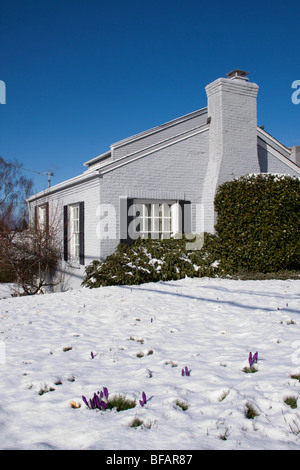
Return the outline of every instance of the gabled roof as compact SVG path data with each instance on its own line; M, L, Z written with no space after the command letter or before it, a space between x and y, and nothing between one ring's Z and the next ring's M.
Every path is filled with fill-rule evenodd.
M202 108L186 115L177 118L155 127L122 140L111 145L111 150L108 151L85 162L84 165L88 167L83 173L77 176L59 183L32 196L27 199L27 202L31 202L35 200L61 190L99 176L100 169L104 172L108 172L121 165L129 163L129 162L146 155L152 153L165 146L172 145L177 140L188 138L190 132L197 132L197 129L193 128L178 134L174 133L174 135L168 138L160 140L157 144L149 145L145 148L139 151L127 154L123 157L112 160L112 154L113 150L127 144L144 138L195 118L207 114L207 108ZM200 132L208 129L209 125L201 126Z
M258 132L258 136L260 139L279 149L288 155L292 154L291 153L291 151L289 147L287 147L275 138L269 133L265 131L265 129L261 127L257 127Z
M99 161L109 158L111 156L111 152L110 150L102 154L91 159L84 163L84 166L90 166Z
M207 113L207 107L200 109L177 118L167 122L163 124L147 130L132 136L121 140L111 145L112 148L120 147L131 142L144 138L152 134L157 133L168 128L172 127L189 120Z
M164 139L156 143L147 146L147 147L130 152L132 153L127 153L118 158L109 161L99 162L98 167L96 164L95 168L102 174L106 173L131 162L149 155L172 145L186 139L201 133L208 131L211 124L207 123L204 125L200 125L184 131L177 134Z
M138 159L144 157L173 144L197 134L208 131L211 123L202 120L206 124L200 124L195 126L191 126L169 135L157 140L153 143L146 145L123 155L117 158L113 159L113 150L139 140L144 139L151 135L158 134L162 131L195 118L203 116L204 118L207 113L207 108L203 108L165 123L112 144L110 150L102 154L87 161L84 165L89 167L82 174L57 184L28 198L27 201L30 202L50 194L97 177L101 174L104 174ZM261 128L257 126L257 132L258 144L267 146L269 152L278 159L282 161L294 171L299 174L300 172L300 167L290 159L291 153L291 149L285 146Z
M291 152L292 154L291 148L286 147L285 145L280 142L270 134L260 127L257 127L258 145L262 146L266 146L268 152L288 166L294 171L300 175L300 167L296 163L291 160Z
M112 157L112 153L115 149L119 148L128 144L145 138L152 135L157 134L164 130L169 129L179 124L186 122L199 116L201 116L207 113L207 108L203 108L193 112L177 118L155 127L126 138L111 144L111 150L104 153L84 163L84 165L90 167L96 164L101 164L105 162Z

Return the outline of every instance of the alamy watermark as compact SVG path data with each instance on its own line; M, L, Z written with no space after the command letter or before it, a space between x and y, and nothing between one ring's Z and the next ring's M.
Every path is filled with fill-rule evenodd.
M6 86L4 81L0 80L0 104L6 104Z
M134 202L127 210L127 214L120 214L120 218L118 222L116 208L111 204L101 204L97 207L96 216L98 222L96 226L96 234L98 239L102 240L106 239L117 240L117 225L119 226L120 234L120 239L124 239L134 241L142 236L145 237L145 232L141 229L145 224L144 218L136 207ZM155 217L147 215L147 238L158 239L162 237L164 239L174 237L181 239L182 235L180 227L185 226L190 228L190 221L186 213L190 208L190 204L184 204L184 208L176 204L176 209L171 217L170 215L164 219L163 215ZM204 204L193 204L193 212L195 223L195 232L189 233L185 231L186 247L189 250L199 250L203 247L204 241Z
M292 103L296 105L300 104L300 80L294 80L292 84L292 89L295 89L295 91L293 92L291 97Z

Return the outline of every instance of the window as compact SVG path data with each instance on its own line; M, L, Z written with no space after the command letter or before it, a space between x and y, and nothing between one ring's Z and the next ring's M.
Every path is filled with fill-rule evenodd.
M44 203L46 204L42 204L35 207L35 227L41 230L46 230L48 229L49 221L49 208L48 203Z
M70 233L69 231L70 247L70 258L75 261L79 262L79 238L80 234L79 227L79 204L70 206L70 222L69 227Z
M145 203L134 203L135 228L135 232L142 238L147 238L168 239L176 232L173 221L174 215L174 203L152 203L149 202Z
M177 234L186 233L191 233L191 202L183 200L162 200L132 199L124 196L120 198L120 241L123 243L132 244L135 240L139 238L165 239L173 237Z
M78 203L69 205L64 207L64 260L73 263L80 264L84 264L84 205L83 201Z

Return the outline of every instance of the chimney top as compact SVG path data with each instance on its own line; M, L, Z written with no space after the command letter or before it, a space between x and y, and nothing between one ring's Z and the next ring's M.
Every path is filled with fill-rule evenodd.
M226 74L227 77L232 80L236 79L245 80L247 81L248 80L247 75L250 73L248 72L236 69L235 69L230 72Z

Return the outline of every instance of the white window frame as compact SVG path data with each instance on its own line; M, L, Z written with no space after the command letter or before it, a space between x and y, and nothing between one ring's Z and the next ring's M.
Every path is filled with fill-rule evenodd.
M133 208L135 235L142 238L163 239L168 239L174 237L179 231L180 206L178 201L162 200L148 200L134 199Z
M47 209L46 204L42 204L44 205L39 205L37 208L37 219L38 227L41 229L45 230L47 226Z
M42 231L46 231L48 230L49 222L49 206L48 201L44 203L40 204L35 207L35 225L36 229L38 229Z
M74 262L79 263L80 259L80 204L73 204L69 206L69 222L70 220L69 227L69 252L70 260Z

